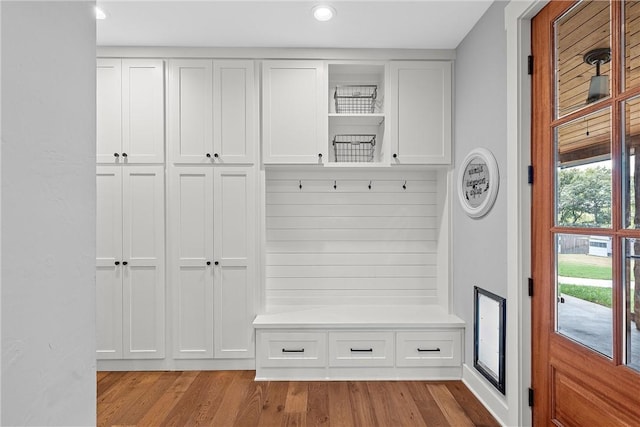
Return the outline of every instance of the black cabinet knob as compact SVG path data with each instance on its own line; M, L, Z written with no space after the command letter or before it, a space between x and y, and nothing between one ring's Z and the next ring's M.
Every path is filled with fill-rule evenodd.
M125 266L129 264L128 263L127 261L123 261L122 264L123 265Z
M395 152L393 155L393 158L397 158L398 156Z
M215 260L214 265L218 266L216 265L219 265L219 263L220 262L216 261Z
M218 158L219 157L218 153L214 153L214 158Z
M322 153L319 153L318 156L320 158L324 157L323 156Z
M209 158L211 157L211 154L210 153L206 153L206 157Z
M119 261L115 261L115 263L113 263L117 266L121 264L120 263Z
M128 156L126 152L125 154L123 151L122 155L123 157L127 157Z
M114 157L118 158L120 155L119 153L114 153Z
M211 261L207 261L206 264L207 266L211 265Z

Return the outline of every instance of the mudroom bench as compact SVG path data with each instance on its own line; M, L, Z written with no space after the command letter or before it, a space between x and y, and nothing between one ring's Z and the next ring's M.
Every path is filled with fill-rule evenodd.
M282 307L257 316L253 323L256 333L256 380L387 380L398 379L437 380L460 379L462 373L464 322L459 318L448 313L441 306L332 306L311 308Z

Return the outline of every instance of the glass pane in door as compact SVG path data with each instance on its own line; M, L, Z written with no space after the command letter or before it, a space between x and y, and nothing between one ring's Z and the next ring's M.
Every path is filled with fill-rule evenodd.
M624 59L625 85L625 89L630 89L640 86L640 1L625 1L624 12L624 23L625 55Z
M582 1L559 18L554 24L556 47L555 57L556 75L556 117L564 116L592 103L610 97L610 50L611 46L610 37L610 9L609 2L601 1Z
M612 181L611 156L611 119L610 108L606 108L558 127L555 132L556 144L556 222L558 226L574 227L611 228Z
M640 228L640 211L636 208L640 202L640 200L636 200L640 197L640 163L636 162L636 154L640 146L640 97L636 97L623 102L623 126L624 132L623 147L623 177L622 181L623 197L623 212L624 226L627 228Z
M623 273L625 282L624 292L625 308L624 318L625 320L625 336L624 340L625 344L625 361L626 365L636 370L640 371L640 288L636 287L636 283L640 280L640 239L632 238L628 238L622 240L623 246L623 252L625 256Z
M608 236L573 234L556 234L556 301L556 332L609 357L612 357L613 339L612 294L612 238Z

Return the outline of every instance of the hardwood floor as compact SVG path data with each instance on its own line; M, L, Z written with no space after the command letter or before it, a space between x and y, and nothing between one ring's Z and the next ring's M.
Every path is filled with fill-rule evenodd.
M187 371L182 372L99 372L97 376L98 402L98 426L105 426L306 426L391 426L499 426L497 422L461 381L438 382L408 381L254 382L255 371Z

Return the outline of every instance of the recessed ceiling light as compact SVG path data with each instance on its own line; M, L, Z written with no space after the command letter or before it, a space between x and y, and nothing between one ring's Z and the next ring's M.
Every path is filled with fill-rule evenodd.
M322 22L331 20L336 14L336 12L334 8L330 6L326 5L318 5L313 8L313 14L315 19Z
M100 8L96 6L95 5L94 12L95 10L95 15L97 20L102 20L106 19L107 16L105 12Z

